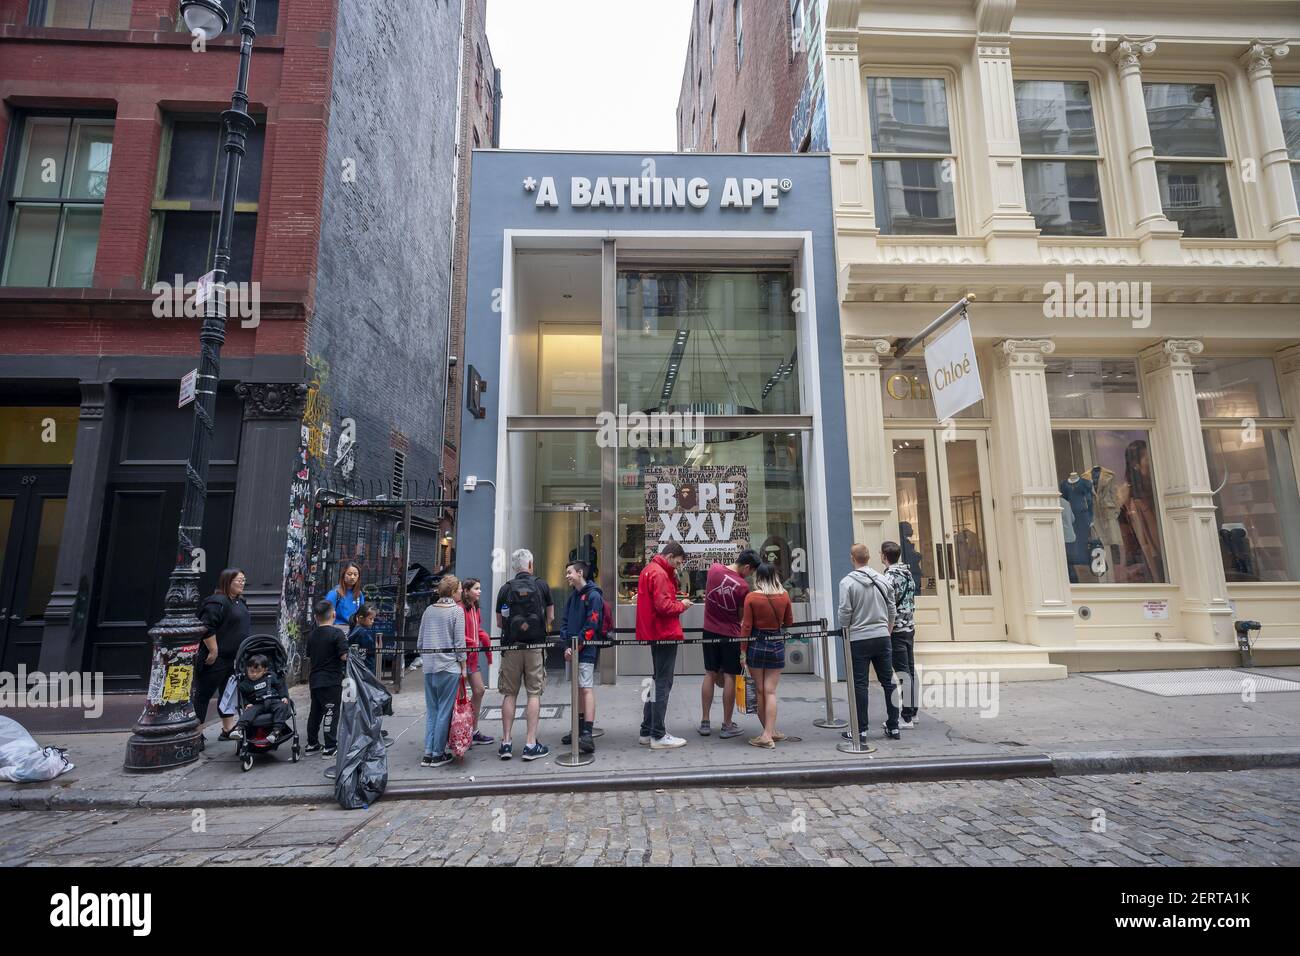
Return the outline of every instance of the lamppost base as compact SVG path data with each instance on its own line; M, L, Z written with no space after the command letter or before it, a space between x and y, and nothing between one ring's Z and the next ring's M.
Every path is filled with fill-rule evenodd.
M198 729L163 735L147 735L136 733L128 740L124 769L129 772L151 772L171 769L189 764L196 760L205 747L202 731Z
M855 745L853 742L845 741L837 744L837 751L844 753L865 755L875 753L877 749L875 746L868 744L861 744Z

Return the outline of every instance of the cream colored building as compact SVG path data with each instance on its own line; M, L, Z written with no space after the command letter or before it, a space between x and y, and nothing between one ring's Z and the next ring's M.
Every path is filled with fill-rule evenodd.
M917 610L919 660L929 666L997 665L1005 678L1063 676L1066 670L1235 665L1234 619L1260 620L1257 663L1300 662L1300 433L1300 54L1298 5L1290 0L1093 0L827 0L824 75L833 178L855 536L872 547L901 536L923 584ZM918 331L966 292L977 297L969 309L985 400L947 424L935 420L921 348L895 360L894 344Z

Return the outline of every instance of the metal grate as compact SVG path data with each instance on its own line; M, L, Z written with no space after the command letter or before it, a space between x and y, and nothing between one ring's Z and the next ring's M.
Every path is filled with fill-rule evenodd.
M1239 696L1247 690L1257 693L1300 692L1300 682L1234 669L1202 669L1147 672L1134 672L1084 675L1093 679L1164 697L1175 697L1213 695L1228 695Z
M556 719L563 718L568 705L560 704L542 704L539 709L539 719ZM485 707L480 716L481 720L493 721L502 719L501 708L497 706ZM516 710L516 722L525 718L524 707L520 706Z

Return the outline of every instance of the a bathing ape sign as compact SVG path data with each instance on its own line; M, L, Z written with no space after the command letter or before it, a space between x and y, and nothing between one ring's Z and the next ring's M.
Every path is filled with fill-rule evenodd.
M680 543L686 552L689 568L704 569L714 560L732 563L749 542L747 470L744 466L652 466L645 469L646 523L645 557L647 561L670 541Z

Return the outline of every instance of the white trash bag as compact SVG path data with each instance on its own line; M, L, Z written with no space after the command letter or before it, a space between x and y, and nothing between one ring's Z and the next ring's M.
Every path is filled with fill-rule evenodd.
M0 716L0 781L23 783L50 780L74 768L63 749L55 747L40 747L28 732L14 720Z

